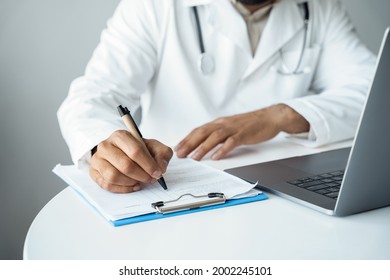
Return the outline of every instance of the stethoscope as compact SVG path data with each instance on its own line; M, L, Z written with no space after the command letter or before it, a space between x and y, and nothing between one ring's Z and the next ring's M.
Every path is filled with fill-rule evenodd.
M199 65L199 69L202 74L207 75L208 75L214 72L215 65L213 57L211 54L206 52L204 47L202 31L198 14L197 7L198 6L193 6L193 11L196 22L196 26L199 45L200 50Z
M196 24L196 28L198 39L200 51L199 61L198 63L200 72L204 75L208 75L214 72L215 68L215 64L213 56L205 50L203 39L202 31L198 14L197 6L193 6L192 8L195 19ZM296 67L292 70L288 67L284 61L283 51L280 50L282 68L277 70L278 73L284 75L299 75L305 73L305 70L300 70L306 47L308 30L309 22L309 13L308 2L302 3L304 15L304 24L303 28L304 32L303 38L303 42L299 58Z
M305 52L306 48L308 31L309 23L309 11L308 4L309 3L305 2L301 4L303 8L304 16L304 23L303 30L304 30L302 47L300 53L298 61L296 67L292 70L286 65L282 49L279 51L281 58L281 62L282 68L279 68L277 71L279 74L288 76L291 75L300 75L305 73L308 72L308 69L301 70L300 71L302 62Z

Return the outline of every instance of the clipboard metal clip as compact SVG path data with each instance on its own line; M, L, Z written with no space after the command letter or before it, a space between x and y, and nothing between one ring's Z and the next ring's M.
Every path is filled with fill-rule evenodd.
M195 195L187 193L178 197L177 199L168 201L159 201L151 204L152 207L156 209L158 213L164 214L184 210L189 210L212 205L221 204L226 202L226 196L222 193L210 193L206 195ZM195 201L191 200L191 202L184 203L180 203L181 199L186 196L190 196L195 199Z

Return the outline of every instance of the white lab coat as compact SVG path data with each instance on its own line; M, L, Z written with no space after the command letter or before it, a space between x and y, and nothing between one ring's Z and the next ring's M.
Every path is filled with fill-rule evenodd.
M279 73L282 50L285 63L292 68L296 66L303 40L303 15L295 0L284 0L274 5L254 57L251 51L245 22L229 0L139 0L123 0L102 34L100 43L94 52L83 76L72 82L68 96L59 109L58 116L61 129L75 163L89 160L90 149L109 136L115 130L125 128L116 109L119 104L126 106L134 113L142 106L142 122L140 128L145 138L155 138L166 144L173 146L193 129L216 118L256 110L280 102L288 104L308 120L311 127L310 131L301 142L306 145L317 146L350 138L354 135L373 72L375 57L358 39L344 10L337 0L309 0L310 20L307 44L301 69L309 70L303 74L286 76ZM198 68L200 52L193 14L190 7L197 4L206 51L212 55L215 61L215 71L209 75L203 75Z

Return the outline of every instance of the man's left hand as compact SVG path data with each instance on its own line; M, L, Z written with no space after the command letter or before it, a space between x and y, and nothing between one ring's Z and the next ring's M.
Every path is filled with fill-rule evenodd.
M214 161L222 158L237 146L248 144L256 144L270 139L276 136L279 132L296 133L309 131L310 125L303 117L290 107L284 104L277 104L266 108L251 112L232 116L219 118L195 129L180 142L175 148L178 158L186 157L193 152L192 158L196 160L201 160L204 156L218 145L222 145L210 156Z

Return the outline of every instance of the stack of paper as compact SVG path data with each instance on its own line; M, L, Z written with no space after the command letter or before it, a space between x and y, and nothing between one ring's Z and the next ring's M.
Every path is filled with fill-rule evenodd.
M99 187L90 177L87 171L77 169L74 165L67 166L57 165L52 171L61 178L80 194L93 206L109 221L115 225L118 225L142 221L142 219L131 220L132 217L146 217L145 214L153 214L153 216L144 220L160 218L165 215L155 213L156 209L151 206L152 202L174 200L184 194L201 195L205 195L216 192L223 193L228 200L231 199L256 196L256 200L260 200L268 198L258 190L254 189L255 185L250 184L238 178L224 172L190 159L183 159L173 158L170 163L167 171L164 177L168 187L167 191L162 189L158 183L145 185L141 191L127 194L117 194L111 193ZM187 202L194 198L190 196L184 196L180 201ZM251 201L243 201L235 204L249 202ZM122 223L115 223L122 220Z

